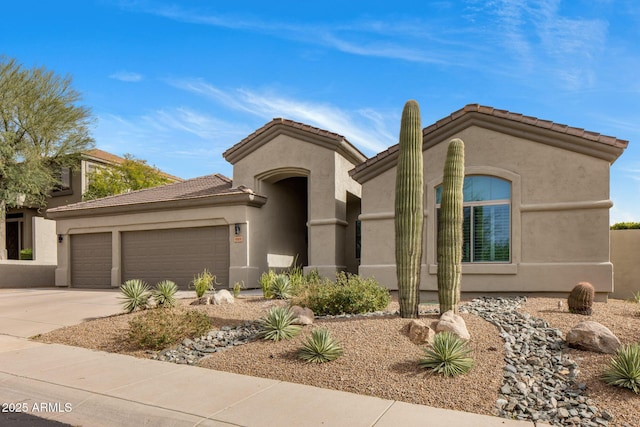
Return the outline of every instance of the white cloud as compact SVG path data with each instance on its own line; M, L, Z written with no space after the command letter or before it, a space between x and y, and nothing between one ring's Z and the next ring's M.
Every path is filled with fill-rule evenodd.
M138 82L142 80L143 80L143 75L134 72L120 71L109 75L109 78L122 81L125 82Z
M364 109L356 111L347 111L330 104L325 104L289 98L280 94L268 92L259 92L247 89L239 89L228 91L224 91L200 79L195 80L176 80L168 82L174 86L209 98L229 108L239 111L250 113L268 120L278 116L301 122L344 135L349 141L370 154L384 150L390 145L395 144L396 140L388 130L384 116L370 109Z

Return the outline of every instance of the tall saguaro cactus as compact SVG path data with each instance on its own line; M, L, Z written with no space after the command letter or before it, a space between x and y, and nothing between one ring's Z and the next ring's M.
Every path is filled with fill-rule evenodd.
M400 311L401 318L417 318L418 314L423 225L424 220L422 131L419 107L416 101L410 100L405 104L402 115L399 142L399 155L397 168L395 202L395 233L397 276Z
M445 164L438 224L437 256L438 264L437 276L440 313L452 310L457 314L460 295L460 286L462 270L463 222L463 196L464 174L464 144L462 140L456 138L449 142Z

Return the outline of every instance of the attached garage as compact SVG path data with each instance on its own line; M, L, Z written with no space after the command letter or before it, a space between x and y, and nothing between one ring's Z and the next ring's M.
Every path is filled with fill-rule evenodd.
M111 288L112 252L112 233L89 233L87 234L75 234L70 236L71 241L70 245L71 255L71 286L81 288Z
M121 236L122 254L122 280L141 279L153 286L163 280L172 280L182 289L187 289L194 276L206 269L216 276L216 282L222 287L227 288L229 284L229 226L216 226L214 227L201 227L135 231L123 232Z

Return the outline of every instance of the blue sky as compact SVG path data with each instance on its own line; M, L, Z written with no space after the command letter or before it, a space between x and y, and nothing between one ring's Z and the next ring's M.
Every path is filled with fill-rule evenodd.
M70 76L97 120L93 132L97 147L120 155L130 153L184 179L219 172L231 177L231 167L222 157L222 152L275 117L285 117L342 134L370 157L396 142L402 107L408 98L419 101L424 127L470 103L479 103L630 140L630 146L611 169L612 222L640 219L640 5L634 0L595 0L339 1L239 1L189 0L125 1L109 0L47 1L25 0L3 2L0 30L0 54L14 58L27 67L40 66Z

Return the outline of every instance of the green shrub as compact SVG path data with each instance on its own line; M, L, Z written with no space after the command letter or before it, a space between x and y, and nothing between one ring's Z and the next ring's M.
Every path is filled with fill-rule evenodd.
M616 223L611 226L610 227L611 230L615 230L634 229L640 229L640 222L619 222L621 223Z
M216 276L212 274L206 269L204 269L203 272L196 275L191 283L191 285L195 290L197 298L201 298L206 292L214 289L214 285Z
M317 315L357 314L385 310L390 301L389 291L372 278L364 279L357 275L342 272L337 274L335 282L325 279L318 282L311 282L292 300L292 304L308 307Z
M303 343L303 347L299 350L298 354L299 358L305 361L313 363L322 363L334 360L341 356L343 354L343 350L341 344L333 339L327 329L314 329L311 336Z
M178 288L175 282L168 280L163 281L159 282L153 292L153 296L155 301L158 306L169 307L173 307L176 303L175 296L178 290Z
M471 351L466 342L453 333L447 331L436 335L433 342L430 347L425 349L425 357L419 361L419 365L424 368L431 368L434 372L448 376L455 376L459 374L467 373L473 366L474 362L472 358L468 357Z
M149 304L149 300L152 295L148 286L144 281L137 279L133 279L125 282L120 287L120 291L122 296L119 298L123 300L123 306L124 310L130 313L137 309L143 309L147 308Z
M272 287L274 281L277 275L274 270L270 269L269 271L262 274L260 278L260 283L264 297L269 299L273 298Z
M615 356L611 358L609 363L601 378L608 384L631 389L636 394L640 394L640 344L635 343L623 346L619 348Z
M236 298L240 295L241 289L245 288L244 287L244 282L242 281L240 282L235 282L233 286L233 294L234 298Z
M187 310L174 308L163 310L150 310L129 321L129 331L128 333L130 342L141 349L150 349L159 350L176 344L186 338L193 337L198 337L204 334L211 329L211 325L208 316L203 312L196 310Z
M284 339L290 339L299 333L301 329L299 325L292 325L295 318L293 314L288 307L272 307L266 316L258 320L259 329L258 336L262 338L277 341Z
M639 303L640 305L640 291L638 291L633 294L634 295L630 298L630 302Z
M33 260L33 249L29 248L25 248L25 249L20 250L19 255L19 259L22 260Z

